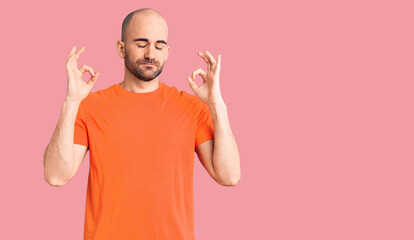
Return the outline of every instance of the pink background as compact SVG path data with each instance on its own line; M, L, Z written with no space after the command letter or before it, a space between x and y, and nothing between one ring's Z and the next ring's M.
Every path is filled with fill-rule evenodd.
M2 164L0 178L2 194L0 208L1 224L0 239L82 239L89 155L74 178L64 187L50 187L43 179L43 153L56 126L66 92L66 75L65 62L72 46L86 46L77 66L85 64L102 73L92 91L97 91L123 80L123 61L116 53L115 44L120 37L122 20L131 11L144 7L151 7L161 12L169 23L171 54L160 77L161 81L192 93L185 78L199 67L205 68L205 63L196 55L197 51L209 50L215 56L222 53L221 88L241 156L242 178L236 187L223 187L213 181L197 159L195 159L195 234L197 240L226 239L330 239L414 239L414 162L413 68L414 64L413 1L272 1L256 0L251 2L210 0L206 1L153 1L144 3L139 1L14 1L1 6L1 75L2 81L1 108Z

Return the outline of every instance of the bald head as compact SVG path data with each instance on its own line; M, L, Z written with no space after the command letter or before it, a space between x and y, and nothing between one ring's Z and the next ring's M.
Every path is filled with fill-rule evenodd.
M168 26L166 21L162 15L154 9L148 8L143 8L134 11L128 14L123 21L122 26L122 30L121 39L124 43L132 33L136 32L136 28L140 28L144 23L144 25L149 23L154 24L158 26L160 31L162 31L168 39Z

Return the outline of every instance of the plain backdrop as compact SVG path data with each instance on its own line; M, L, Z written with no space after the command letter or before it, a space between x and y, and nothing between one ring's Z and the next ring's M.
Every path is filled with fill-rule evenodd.
M101 73L92 93L124 80L124 61L116 54L116 41L120 39L122 21L127 14L139 8L150 7L162 13L169 24L171 53L159 80L193 94L186 79L198 67L207 68L197 51L209 50L215 56L222 54L221 88L241 157L242 178L235 187L224 187L213 181L196 157L194 174L195 232L196 240L227 239L335 240L350 239L414 239L414 173L414 119L413 68L414 64L413 1L392 0L307 1L303 0L281 1L224 1L220 0L200 1L14 1L0 3L1 39L1 102L0 239L82 239L89 160L89 154L74 178L63 187L52 187L43 180L43 153L56 126L66 92L66 59L72 47L85 47L77 66L88 65Z

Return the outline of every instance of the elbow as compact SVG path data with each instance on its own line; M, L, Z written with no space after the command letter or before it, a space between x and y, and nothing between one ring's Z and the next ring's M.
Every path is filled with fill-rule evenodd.
M238 177L233 179L230 181L228 186L233 186L237 185L240 180L241 177L239 175Z
M50 186L59 187L63 186L72 178L70 177L64 177L61 175L56 174L58 173L53 172L49 165L51 165L46 163L50 162L50 160L48 161L46 153L46 151L45 151L43 159L43 163L44 171L43 175L44 179Z
M238 184L241 178L241 171L239 170L231 173L227 173L226 175L221 174L221 175L216 173L215 176L215 178L216 182L223 186L234 186Z
M50 186L57 187L61 187L65 185L68 181L69 180L64 180L60 178L55 177L51 177L46 174L46 171L44 175L44 179Z
M229 178L226 180L217 180L218 183L223 186L233 186L237 185L241 178L240 174L239 176L231 178Z
M61 187L65 185L66 183L67 182L57 180L55 179L53 180L45 178L45 180L50 186L57 187Z
M230 169L225 170L227 171L221 170L220 172L216 171L215 172L216 182L223 186L234 186L238 184L241 178L241 171L239 163L241 161L238 159L237 161L238 165L230 167Z

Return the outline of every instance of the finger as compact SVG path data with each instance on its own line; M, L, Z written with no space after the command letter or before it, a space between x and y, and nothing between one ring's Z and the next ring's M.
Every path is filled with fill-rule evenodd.
M196 93L198 89L198 87L196 83L190 78L192 77L188 77L187 80L189 84L191 89Z
M95 75L95 74L92 68L88 66L85 65L83 66L79 69L81 71L82 75L87 71L88 72L93 76Z
M86 72L87 70L93 77L95 74L92 68L86 65L84 65L78 70L80 70L82 74Z
M200 75L203 79L204 80L205 71L202 69L200 68L196 70L192 73L192 80L195 80L196 76L196 75Z
M202 59L203 57L203 59L207 64L211 64L210 63L207 58L203 53L199 51L198 54Z
M87 83L90 87L94 87L93 86L96 82L97 79L100 74L99 72L95 72L97 73L92 77L90 79Z
M209 65L213 64L212 63L206 53L204 53L206 52L202 53L204 58L208 64Z
M85 49L84 45L76 54L78 54L78 55L84 51Z
M210 62L214 65L216 65L217 62L216 61L212 55L212 54L207 51L206 50L206 54Z
M71 61L72 58L76 50L76 46L74 46L71 50L69 55L67 59L67 62Z
M217 69L220 70L221 64L221 55L219 54L218 56Z
M76 63L76 61L79 57L80 53L81 53L86 49L83 47L76 53L72 53L74 54L70 55L67 61L68 63L69 61L72 65L75 60ZM75 51L76 49L76 48L75 46L74 48L75 50L72 51Z
M82 52L84 52L85 48L86 47L82 47L75 55L74 53L74 59L77 60Z
M211 67L211 63L210 62L204 53L200 52L198 52L198 54L202 59L203 57L203 59L207 64L207 71L210 71Z
M76 48L76 46L73 46L73 47L69 55L70 56L75 52Z

